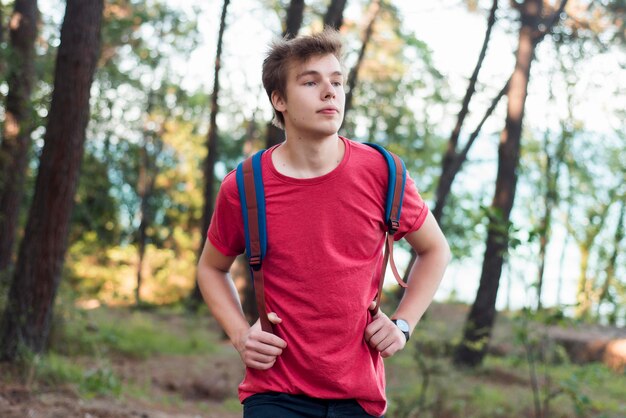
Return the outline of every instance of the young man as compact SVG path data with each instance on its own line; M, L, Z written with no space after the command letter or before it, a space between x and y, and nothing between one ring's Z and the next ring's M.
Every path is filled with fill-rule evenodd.
M404 297L391 319L380 310L373 315L385 237L384 203L387 189L388 168L382 155L375 149L339 136L338 131L343 121L345 76L341 64L341 41L337 32L327 30L320 34L275 42L263 64L263 82L275 111L275 123L285 130L286 141L262 154L262 165L266 204L267 234L267 256L263 262L266 304L270 321L274 324L274 334L262 331L258 320L251 328L243 315L236 291L227 274L236 256L245 251L244 227L234 172L226 176L221 186L207 240L199 263L198 280L204 299L238 351L246 368L246 376L238 389L246 418L329 417L380 417L386 409L383 357L389 357L404 348L409 336L433 298L449 259L449 247L437 224L419 195L412 180L407 178L399 230L394 235L395 239L405 238L419 255L410 275Z

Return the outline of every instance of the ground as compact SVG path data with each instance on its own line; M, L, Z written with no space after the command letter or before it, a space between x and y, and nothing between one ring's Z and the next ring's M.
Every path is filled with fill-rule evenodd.
M241 417L241 406L237 398L237 385L243 377L244 371L239 356L230 344L221 340L219 332L214 323L209 330L216 343L209 353L164 354L158 353L140 357L115 353L106 356L108 374L103 375L104 379L114 376L120 381L124 392L114 395L87 395L74 383L49 384L28 376L18 379L11 375L12 366L0 363L0 418L52 418L83 417L113 418L134 417L159 418L163 417L188 418L196 417L219 418ZM455 375L447 379L466 379L456 388L455 401L442 405L438 416L480 416L466 400L470 396L477 396L476 388L485 388L478 396L499 397L501 387L529 394L529 379L526 371L496 364L472 375ZM452 341L459 333L467 308L460 305L434 305L430 311L427 320L438 319L431 323L429 334L446 341ZM415 379L415 387L419 387L420 371L415 365L415 351L388 362L388 391L393 391L397 397L395 406L398 411L403 407L403 388L407 387L407 379ZM569 341L578 341L589 334L597 341L626 338L624 329L596 327L552 331ZM492 352L500 356L516 348L512 346L511 322L499 321L493 340ZM185 316L148 313L151 322L185 339ZM102 370L102 357L98 361L92 356L70 356L71 362L81 366L81 370ZM445 364L438 373L431 360L429 373L432 373L431 391L435 391L437 382L443 386L450 383L443 380L452 373ZM118 311L113 314L114 321L130 322L129 311ZM622 401L615 400L617 410L626 411ZM416 393L406 393L409 402L414 402L417 397ZM528 416L532 416L532 401L527 398ZM462 386L475 386L472 392L463 392ZM434 348L421 344L420 348L426 353ZM95 332L101 334L107 330L100 326ZM617 379L624 379L623 371L616 374ZM430 404L431 412L438 406ZM436 346L441 350L446 351L445 346Z
M236 397L236 386L243 376L243 372L238 355L234 350L223 350L228 354L222 354L218 357L212 356L192 356L160 355L143 360L123 358L118 358L113 365L114 372L133 387L140 387L141 395L123 394L119 397L85 398L70 384L58 387L30 388L21 384L0 384L0 415L4 418L64 418L71 417L124 418L128 417L163 418L169 417L182 418L204 417L211 418L230 418L241 417L241 408Z

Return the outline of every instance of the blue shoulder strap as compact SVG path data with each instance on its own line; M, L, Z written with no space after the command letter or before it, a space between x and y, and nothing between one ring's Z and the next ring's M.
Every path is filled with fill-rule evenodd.
M238 165L236 173L236 177L243 217L246 246L246 253L251 266L261 263L266 253L267 239L265 203L265 198L261 165L261 159L262 155L265 150L261 150Z
M378 144L370 143L364 143L379 151L384 157L388 167L389 174L385 210L385 221L389 228L397 230L399 225L404 191L406 180L406 168L404 163L401 159Z
M241 204L244 226L246 246L246 251L254 285L256 303L262 330L273 334L273 326L268 317L264 288L262 261L266 253L267 242L265 198L262 174L261 160L264 149L245 160L237 167L236 178Z

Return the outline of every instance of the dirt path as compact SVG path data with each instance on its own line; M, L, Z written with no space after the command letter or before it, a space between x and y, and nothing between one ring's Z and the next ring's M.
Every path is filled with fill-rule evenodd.
M243 370L238 356L235 351L225 347L220 354L207 356L158 356L143 360L118 358L112 365L114 371L131 390L116 399L112 397L88 399L84 399L70 386L42 388L29 388L23 385L9 384L0 384L0 418L67 418L71 417L98 418L194 418L198 417L215 418L232 418L241 417L241 407L237 398L236 388L243 376Z

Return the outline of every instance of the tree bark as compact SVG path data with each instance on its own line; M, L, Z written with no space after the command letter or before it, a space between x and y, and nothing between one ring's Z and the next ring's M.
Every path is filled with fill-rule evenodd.
M6 101L3 140L0 146L0 272L8 268L12 261L14 243L23 193L23 187L31 141L30 137L32 130L32 107L30 103L32 90L35 79L35 44L39 14L36 0L16 0L10 26L10 48L12 56L9 64L8 85L9 89Z
M89 107L90 89L95 71L101 39L101 27L103 11L103 0L68 0L61 30L61 40L56 62L53 93L34 196L19 254L6 308L0 326L0 359L13 361L24 351L43 352L49 332L55 298L62 271L70 220L84 147L86 127L89 119Z
M203 193L204 201L204 205L202 219L202 236L199 254L201 254L204 244L207 238L207 234L214 208L214 170L218 154L218 135L216 119L219 111L219 105L218 101L220 88L219 75L221 68L221 60L223 41L223 37L226 26L226 16L230 0L224 0L221 15L214 69L214 82L211 102L210 123L206 141L207 153L203 168L204 184L204 189ZM194 307L199 306L203 300L197 281L190 298L190 304Z
M521 27L518 40L518 49L516 55L516 66L511 78L508 94L508 105L505 126L501 136L498 155L498 168L495 194L492 204L484 259L478 292L465 324L463 340L456 350L454 358L455 363L468 366L478 366L485 356L496 314L495 306L504 257L508 249L510 214L514 201L517 179L517 168L519 160L523 116L531 65L536 45L533 36L538 27L541 18L542 0L525 0L521 7Z
M331 27L338 30L342 26L343 22L343 14L346 6L347 0L332 0L328 7L327 11L324 17L323 23L324 27Z
M352 106L352 102L358 77L358 73L365 55L365 51L373 33L374 25L375 21L381 10L381 0L372 0L369 6L366 20L367 22L362 38L362 43L357 60L354 66L350 71L347 82L348 91L346 95L345 103L344 120Z
M283 38L292 38L296 37L302 25L304 12L305 4L304 0L291 0L290 4L288 8L285 23L285 28L283 32Z

